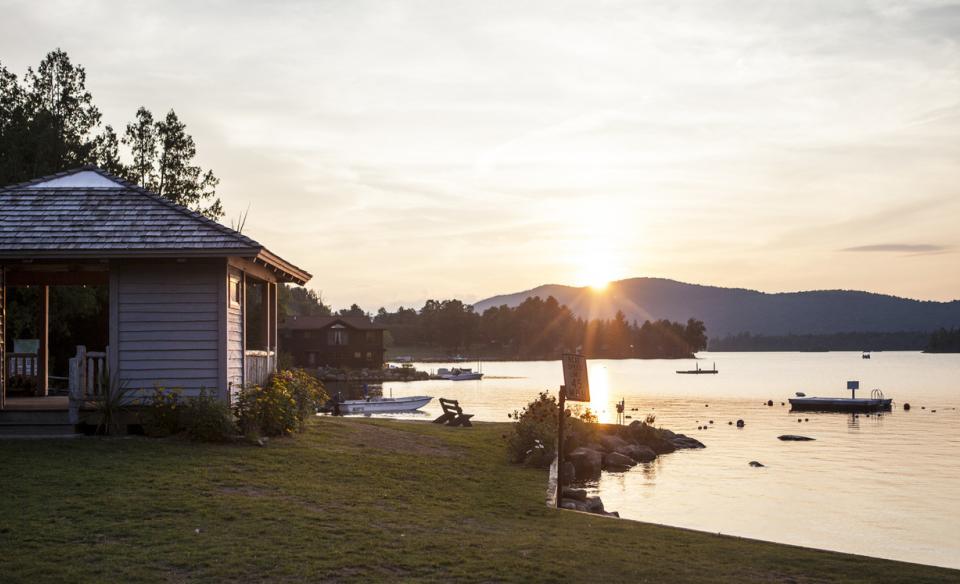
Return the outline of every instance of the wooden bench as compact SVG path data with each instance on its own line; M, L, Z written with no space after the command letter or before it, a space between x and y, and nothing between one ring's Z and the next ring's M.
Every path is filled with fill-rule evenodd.
M473 427L470 421L474 414L464 414L461 408L456 400L449 400L441 397L439 401L444 413L432 422L439 424L445 424L449 426Z

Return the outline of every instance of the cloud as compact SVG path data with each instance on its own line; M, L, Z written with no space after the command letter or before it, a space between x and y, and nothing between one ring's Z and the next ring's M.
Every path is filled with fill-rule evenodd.
M839 251L854 252L882 252L905 253L917 254L940 253L950 250L944 246L929 244L906 244L886 243L851 247L845 248Z

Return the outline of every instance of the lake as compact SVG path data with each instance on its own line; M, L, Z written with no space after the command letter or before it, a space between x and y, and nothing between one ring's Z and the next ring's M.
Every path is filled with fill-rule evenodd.
M674 452L624 473L607 473L590 489L601 496L608 510L617 510L625 518L713 532L960 569L960 355L931 355L912 352L875 352L869 360L856 353L700 353L700 368L718 367L718 375L677 375L675 369L694 369L694 360L590 360L591 409L605 422L615 422L615 403L625 398L627 414L638 420L654 413L657 425L698 438L708 448ZM544 389L554 394L563 380L559 361L483 363L483 381L384 383L384 395L426 395L455 399L479 421L508 421L508 413L520 409ZM894 411L881 415L791 412L786 400L800 390L811 396L849 396L845 381L859 379L862 397L876 387L894 399ZM814 437L812 442L781 442L776 436L789 433ZM440 415L436 399L424 409L423 419ZM416 368L430 370L455 364L415 363ZM748 466L753 459L765 465L762 469ZM744 419L742 430L728 423ZM905 401L913 408L903 411Z

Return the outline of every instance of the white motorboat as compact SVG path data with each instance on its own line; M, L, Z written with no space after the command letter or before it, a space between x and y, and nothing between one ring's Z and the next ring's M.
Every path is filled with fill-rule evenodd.
M394 398L372 397L367 399L347 400L340 402L340 413L345 414L399 413L416 411L427 404L432 400L432 396L410 396Z
M441 368L437 372L437 376L442 379L455 381L472 380L477 380L482 379L484 373L476 372L469 368L455 368L451 369Z

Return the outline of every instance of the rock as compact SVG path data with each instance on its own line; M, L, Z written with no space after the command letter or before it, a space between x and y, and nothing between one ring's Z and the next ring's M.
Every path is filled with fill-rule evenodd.
M747 464L752 467L758 468L765 467L765 465L757 461L751 461Z
M736 426L739 428L743 428L745 425L745 423L743 419L738 419L736 423Z
M656 458L657 454L648 447L635 444L628 444L618 448L615 452L625 455L638 462L648 462Z
M568 487L564 487L562 490L562 499L570 499L580 501L586 501L587 495L587 491L583 489L579 489Z
M585 503L588 512L595 513L604 513L604 506L602 501L600 497L594 496L592 497L587 497Z
M618 452L612 452L604 456L603 461L603 468L608 471L613 472L625 472L637 464L635 460L625 455Z
M766 405L771 407L773 406L773 402L772 400L768 400Z
M616 511L605 512L602 514L610 517L614 517L619 518L620 516L618 512Z
M606 452L615 452L619 448L628 445L627 441L615 435L602 435L599 440L601 445Z
M577 500L564 498L565 499L561 499L560 508L585 512L589 512L588 505L585 501L581 501Z
M699 441L693 438L681 434L675 436L672 442L676 449L682 449L705 448L705 445Z
M777 438L782 441L812 441L816 439L804 436L794 435L782 435Z
M589 478L600 476L603 460L603 454L597 450L580 446L568 454L566 458L575 467L576 477Z

